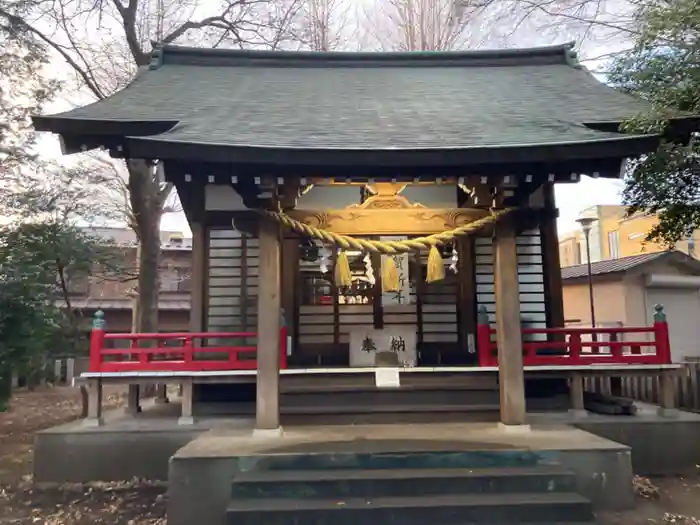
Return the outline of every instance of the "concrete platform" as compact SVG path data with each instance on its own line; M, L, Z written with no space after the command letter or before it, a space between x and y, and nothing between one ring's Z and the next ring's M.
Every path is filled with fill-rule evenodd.
M632 449L632 463L635 474L646 476L671 476L695 474L700 461L700 414L678 410L670 417L659 417L657 406L639 402L635 402L639 412L633 416L608 416L589 414L585 417L566 421L577 428L628 446ZM547 414L549 421L556 420L557 414Z
M176 451L207 431L218 428L250 433L254 421L249 417L197 417L193 426L183 426L176 423L181 408L176 400L170 404L145 406L143 412L135 416L127 415L120 411L112 411L105 414L105 425L97 428L84 427L80 421L52 428L38 433L35 440L34 475L37 482L59 482L111 481L139 477L165 481L168 476L168 460ZM635 416L609 416L590 414L583 418L567 412L530 413L532 425L569 425L627 446L632 449L632 464L635 473L645 475L681 475L695 470L700 461L700 415L681 411L675 418L658 417L655 406L637 403L641 411Z
M529 431L507 432L488 422L462 424L390 425L373 425L349 427L309 427L286 429L280 437L264 439L254 436L250 430L223 425L203 434L176 452L170 462L169 485L169 524L182 525L205 521L212 524L220 524L231 495L231 481L239 474L254 471L348 469L465 469L527 467L558 465L574 472L578 493L592 501L597 508L622 509L631 506L633 501L631 452L629 447L566 425L534 424Z
M134 416L126 414L123 410L114 410L104 413L105 425L98 427L85 427L81 420L54 427L37 433L35 439L33 470L35 482L52 483L129 480L135 477L156 480L167 480L169 459L177 450L205 432L222 423L220 419L200 420L189 426L178 425L177 420L181 409L179 403L157 405L150 403L143 405L144 411ZM248 428L252 428L250 419L239 422ZM238 424L236 420L227 420L228 425Z

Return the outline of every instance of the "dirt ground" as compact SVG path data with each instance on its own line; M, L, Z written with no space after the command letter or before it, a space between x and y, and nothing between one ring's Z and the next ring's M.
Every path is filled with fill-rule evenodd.
M165 484L136 480L120 483L97 483L86 485L71 485L39 490L32 485L31 464L33 437L36 431L75 419L80 415L81 401L79 390L67 387L44 388L33 392L19 391L13 400L11 412L0 414L0 525L87 525L98 524L121 525L165 525L166 489ZM598 524L603 525L700 524L700 466L697 475L684 478L636 479L637 504L635 509L620 513L606 513L598 516ZM105 391L105 407L117 407L124 403L124 391L114 388Z
M634 483L637 496L637 503L634 509L618 513L606 513L600 516L598 521L602 525L632 525L675 524L700 524L700 468L698 474L687 477L661 478L652 479L636 478Z
M76 419L81 413L81 397L78 389L66 387L48 387L31 392L20 390L14 395L9 413L0 413L0 525L89 525L94 524L127 525L165 525L165 485L135 480L123 483L100 483L83 486L63 486L39 491L33 487L31 479L31 464L34 432ZM106 387L104 394L105 408L116 408L124 403L125 393L122 388Z

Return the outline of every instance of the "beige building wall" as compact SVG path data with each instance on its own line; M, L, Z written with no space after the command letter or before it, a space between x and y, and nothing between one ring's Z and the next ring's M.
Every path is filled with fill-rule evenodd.
M653 305L647 305L647 294L644 276L638 276L634 278L627 278L625 284L625 292L626 314L627 324L631 326L646 326L650 324L650 318Z
M659 222L655 216L641 215L627 218L611 216L601 220L601 233L604 237L602 245L604 259L610 259L636 255L644 253L649 253L666 250L665 246L661 244L647 241L646 238L650 230ZM617 255L611 252L611 235L617 236Z
M642 277L632 280L594 282L594 294L596 325L600 327L612 327L616 325L641 327L650 325L646 301L646 293ZM564 284L563 291L565 320L571 325L591 326L590 306L589 295L587 282L577 284ZM651 340L651 334L627 334L622 337L623 340L636 341Z
M696 288L670 287L657 287L647 288L647 279L648 275L681 276L692 277L696 275L673 264L658 263L649 265L642 274L612 274L604 278L600 277L594 280L593 285L596 315L596 325L604 327L620 323L625 326L642 327L650 327L653 323L653 311L655 303L663 304L668 316L672 350L676 362L687 356L700 356L700 293ZM586 279L563 282L563 294L565 318L569 325L591 326L589 294ZM631 341L652 340L652 333L626 334L624 339Z
M595 282L593 287L596 323L602 325L618 323L628 324L626 309L626 289L624 282ZM569 322L576 322L586 326L591 326L589 290L586 280L572 284L564 283L563 290L563 297L565 320Z
M590 235L598 237L591 240L591 244L599 245L599 256L592 252L592 261L605 260L661 251L666 250L668 247L660 243L646 241L647 234L658 222L657 216L640 214L627 218L627 207L616 205L598 205L582 211L581 216L595 217L597 221ZM581 231L573 231L561 236L559 240L560 257L562 266L571 266L585 262L585 257L578 256L585 250L585 240ZM690 244L688 240L680 241L674 248L678 250L700 259L700 229L693 234ZM581 247L581 252L577 252L577 242Z
M586 248L581 243L579 234L575 233L571 233L567 235L560 237L559 242L560 265L564 267L577 265L582 263L581 250Z

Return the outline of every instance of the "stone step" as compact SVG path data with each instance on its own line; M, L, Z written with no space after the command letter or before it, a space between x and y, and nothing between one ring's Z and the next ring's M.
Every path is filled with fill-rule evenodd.
M233 480L232 495L233 499L278 498L365 498L388 497L415 497L444 494L510 493L539 492L571 492L576 490L576 478L572 472L557 466L541 466L522 468L463 469L452 468L432 469L318 470L290 471L256 471L240 474Z
M496 405L483 407L449 407L442 411L435 410L431 411L424 410L407 412L403 411L393 411L377 412L365 410L352 413L342 413L330 411L315 412L311 414L302 412L282 414L282 426L299 426L371 425L376 424L421 424L444 423L469 423L499 422L499 407Z
M270 471L341 470L382 470L395 469L402 471L417 469L472 469L540 467L549 466L543 459L541 455L525 449L505 449L483 450L483 443L473 443L474 449L464 449L469 444L462 442L452 444L448 441L417 441L409 439L403 441L386 439L380 440L372 440L367 439L341 442L311 443L301 443L287 447L277 449L275 455L250 456L251 461L264 465L265 469ZM454 451L449 451L454 445Z
M336 392L369 390L376 389L375 374L371 373L339 374L283 375L280 379L280 389L281 393L292 392ZM498 390L497 375L488 376L459 373L444 373L440 372L418 373L401 373L401 390L448 390L452 391L467 390Z
M280 408L280 414L302 415L327 414L365 414L414 413L461 412L499 410L498 403L466 404L459 404L451 403L432 403L412 404L392 403L388 404L380 403L334 404L303 404L297 405L283 404ZM197 407L197 415L255 415L255 406L247 403L220 403L200 403Z
M575 493L545 493L480 494L460 495L432 495L425 497L414 497L331 499L251 499L232 501L227 511L227 524L234 525L356 525L360 523L375 525L452 525L510 523L552 523L563 522L588 523L594 521L591 502Z
M409 407L432 410L431 406L449 406L456 407L470 405L499 405L499 390L478 390L408 389L379 389L375 387L373 389L335 392L331 395L320 395L316 392L288 392L281 395L281 406L290 408L302 406L311 407L362 407L367 410L374 406L386 406Z

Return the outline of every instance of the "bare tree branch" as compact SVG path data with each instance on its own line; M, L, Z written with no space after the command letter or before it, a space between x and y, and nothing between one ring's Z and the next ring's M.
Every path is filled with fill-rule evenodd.
M469 0L460 3L453 0L379 0L365 15L369 26L380 48L387 50L406 51L443 51L463 48L471 42L478 26L478 16L496 0L489 0L479 3L473 3Z
M0 15L5 17L13 23L25 27L62 56L68 64L82 79L95 96L100 99L106 97L90 72L82 68L66 49L53 40L45 33L23 19L1 8L0 9Z
M14 16L10 22L26 27L62 57L75 73L79 89L84 84L97 99L103 99L127 85L140 67L148 63L150 56L150 42L174 43L179 42L191 45L277 48L289 35L289 26L295 19L301 0L223 0L218 6L201 0L37 0L37 7L25 17ZM163 213L179 209L173 197L173 185L160 180L152 164L140 159L128 159L125 166L119 161L107 159L102 155L91 155L93 166L104 180L105 189L139 239L138 264L138 326L145 331L157 331L158 290L160 249L159 227Z
M292 28L293 38L303 46L315 51L330 51L344 48L344 42L345 32L349 23L349 3L342 0L302 0L297 13L299 22Z
M580 23L585 26L584 37L595 26L609 29L632 36L640 35L640 31L632 19L631 24L626 24L605 20L601 17L604 10L602 4L599 0L585 0L575 6L572 12L559 4L550 0L542 2L538 2L531 0L520 0L521 7L525 8L531 14L535 11L539 11L550 17L552 22L559 20L566 20ZM592 8L593 12L589 14L587 11ZM549 6L558 7L560 9L553 9Z
M122 19L122 24L127 45L135 64L138 66L146 65L148 62L148 57L142 48L137 34L136 17L138 4L138 0L130 0L127 6L123 6L119 0L111 0L116 8Z

